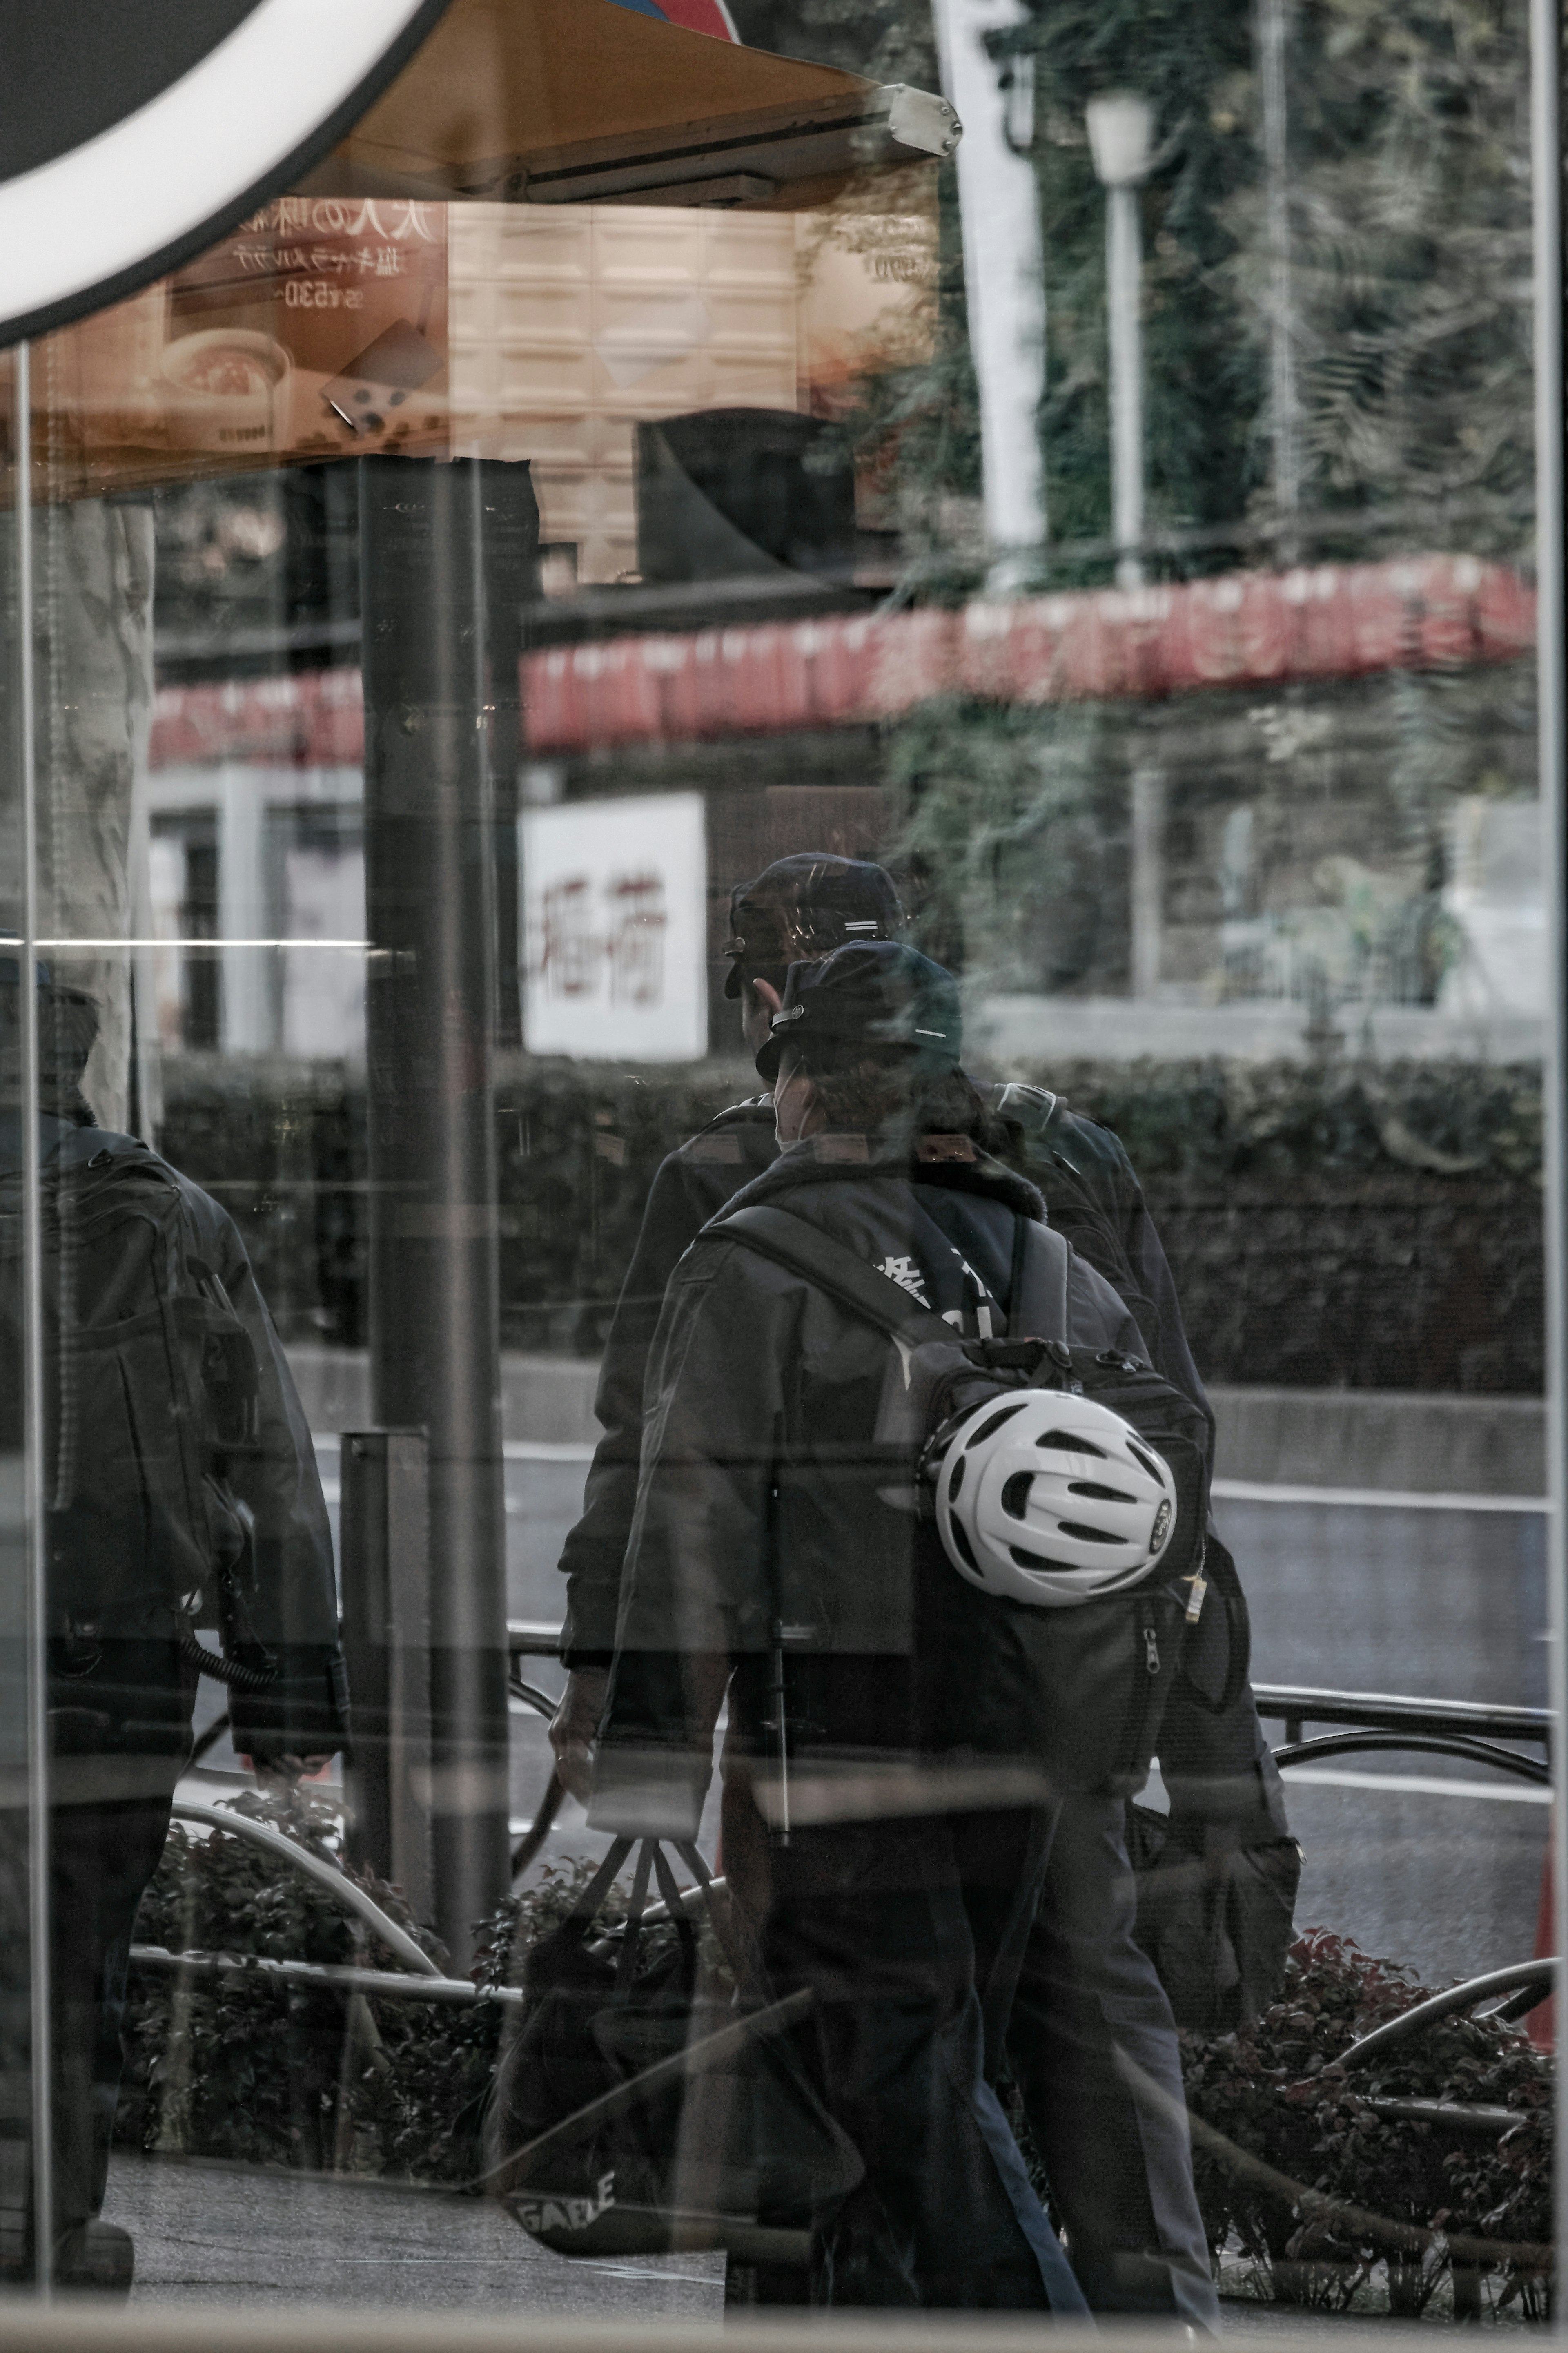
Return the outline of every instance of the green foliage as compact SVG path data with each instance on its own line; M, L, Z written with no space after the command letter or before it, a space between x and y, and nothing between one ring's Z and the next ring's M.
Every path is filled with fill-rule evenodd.
M810 59L881 81L904 81L930 90L938 88L935 46L929 0L734 0L731 11L743 41L783 54Z
M147 2149L307 2169L383 2174L459 2186L479 2175L481 2109L496 2062L503 2010L494 2001L460 2009L403 2000L370 2003L332 1989L284 1984L270 1977L133 1974L124 2026L128 2062L115 2133L120 2140ZM403 1968L319 1886L247 1841L220 1833L195 1838L176 1825L140 1910L137 1942L184 1950ZM482 1926L471 1975L482 1988L518 1984L529 1947L563 1921L596 1864L544 1865ZM340 1821L321 1800L245 1797L236 1808L282 1831L316 1853L337 1861ZM398 1890L365 1873L357 1882L444 1967L445 1950L412 1916ZM625 1917L619 1889L603 1911L606 1927Z
M880 180L847 193L815 230L816 240L870 258L876 276L924 285L924 296L890 343L886 318L867 331L872 352L852 380L833 394L817 461L825 466L852 462L858 473L862 522L900 531L905 553L916 562L921 595L933 599L960 596L975 586L979 552L952 530L952 501L977 501L982 483L978 389L968 331L956 170L950 164L935 170L935 245L911 243L900 226L900 203L907 206L906 219L920 217L931 201L924 173L911 176L907 195Z
M1047 385L1042 425L1053 539L1101 539L1110 530L1109 391L1105 295L1105 192L1095 178L1083 120L1089 99L1113 87L1137 90L1153 108L1156 165L1143 193L1147 481L1151 527L1183 530L1235 520L1260 473L1254 428L1262 396L1259 344L1228 274L1237 250L1228 206L1254 180L1257 164L1245 118L1252 69L1248 0L1215 0L1201 8L1153 0L1031 0L1029 23L1008 44L1032 52L1036 82L1036 159L1046 261Z
M1312 1063L1019 1061L1005 1074L1044 1083L1117 1132L1144 1184L1178 1282L1188 1327L1207 1377L1270 1383L1531 1391L1542 1385L1542 1080L1534 1066L1362 1062L1353 1031L1338 1059ZM590 1356L603 1345L659 1162L718 1112L760 1086L749 1065L716 1063L659 1072L542 1060L520 1065L503 1085L498 1120L504 1343L510 1346ZM930 836L929 891L917 935L936 955L963 961L964 923L982 950L1030 916L1025 859L1016 916L986 914L985 866L1010 876L1011 838L958 825ZM297 1193L281 1197L287 1223L276 1233L267 1187L250 1193L245 1128L233 1140L195 1088L171 1106L164 1147L201 1182L216 1180L258 1258L274 1265L298 1236ZM334 1276L359 1312L364 1194L339 1182L336 1155L319 1174L318 1222L340 1216L355 1240L353 1285ZM1072 801L1049 802L1024 749L1002 745L1019 808L1072 840ZM304 1266L292 1267L286 1337L313 1337L321 1328ZM348 1100L338 1125L363 1133L363 1101ZM1095 786L1091 743L1085 756L1086 800ZM1058 929L1066 893L1048 912Z
M1294 1947L1280 2000L1258 2020L1224 2037L1182 2036L1184 2079L1194 2126L1194 2177L1211 2248L1240 2252L1259 2292L1295 2304L1343 2309L1381 2269L1391 2309L1415 2316L1429 2305L1456 2261L1451 2242L1460 2239L1459 2270L1467 2283L1489 2268L1501 2303L1544 2309L1541 2247L1550 2239L1551 2067L1521 2035L1494 2021L1454 2017L1352 2073L1339 2063L1351 2042L1426 1997L1407 1972L1320 1929ZM502 2009L363 1999L242 1977L175 1978L136 1976L126 2022L130 2063L116 2129L121 2140L153 2149L261 2164L478 2186L483 2104L498 2057ZM321 1890L251 1846L220 1833L196 1841L177 1828L142 1908L137 1941L186 1949L328 1961L384 1961ZM531 1947L563 1922L596 1865L588 1861L544 1868L483 1924L471 1976L484 1989L518 1985ZM1367 2102L1385 2096L1450 2100L1517 2111L1518 2124L1494 2142L1427 2122L1379 2116ZM246 1798L240 1807L328 1857L338 1843L338 1820L321 1801ZM362 1883L403 1926L415 1926L397 1891L366 1876ZM619 1888L601 1915L610 1927L626 1916ZM1425 2248L1409 2244L1410 2231L1435 2234Z
M1525 0L1295 0L1287 14L1287 161L1291 269L1288 303L1302 415L1307 554L1361 554L1381 511L1388 530L1427 536L1514 554L1530 512L1531 472L1528 45ZM1157 164L1142 195L1149 520L1153 528L1196 531L1236 523L1273 501L1267 353L1281 297L1267 208L1252 0L1028 0L1027 20L992 47L1031 56L1047 301L1047 389L1041 421L1052 541L1103 541L1110 517L1103 191L1094 178L1083 121L1088 99L1114 86L1138 90L1153 107ZM931 361L861 385L847 423L862 451L911 492L974 490L978 437L951 172L943 172L942 332ZM881 79L937 86L929 0L735 0L743 38ZM1189 548L1182 570L1229 566L1233 547Z
M1381 1175L1401 1167L1454 1179L1506 1178L1539 1183L1542 1166L1542 1095L1539 1066L1435 1062L1367 1064L1347 1054L1328 1061L1056 1063L1047 1078L1077 1109L1113 1128L1144 1181L1177 1176L1192 1189L1239 1179L1276 1179L1283 1187L1307 1174ZM1018 1077L1046 1075L1020 1068Z
M1058 988L1095 976L1103 987L1125 957L1115 865L1126 793L1113 728L1102 705L1064 705L1028 710L954 697L925 703L889 734L888 776L910 813L898 846L914 908L913 937L923 949L980 985L1000 989Z
M1293 290L1313 503L1352 508L1431 500L1458 506L1467 545L1512 554L1531 510L1533 466L1527 15L1521 0L1405 0L1396 10L1361 0L1308 0L1296 17L1290 80ZM1271 297L1257 189L1238 191L1226 214L1237 243L1230 280L1260 318Z

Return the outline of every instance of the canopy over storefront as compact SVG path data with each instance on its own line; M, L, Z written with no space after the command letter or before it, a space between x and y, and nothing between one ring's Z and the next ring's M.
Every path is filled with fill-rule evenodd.
M821 202L849 172L943 157L958 143L959 122L945 100L903 86L884 87L847 73L714 39L604 0L456 0L418 55L303 186L308 194L552 203L616 200L795 208Z
M958 121L942 98L746 47L608 0L455 0L415 58L321 164L181 269L66 330L50 349L54 447L47 495L56 500L363 454L537 456L533 413L564 420L552 446L607 404L618 415L730 406L807 406L804 380L827 364L816 345L860 348L879 322L910 350L918 288L881 280L872 261L827 245L832 288L821 288L810 216L883 207L890 240L935 257L933 165L959 139ZM619 285L636 207L680 208L699 238L771 238L768 285L750 252L746 318L701 385L643 379L696 339L723 344L734 301L707 287L705 270L728 290L737 265L659 228L663 271L654 290ZM462 341L504 274L511 340L531 348L521 417L506 408L514 394L473 381ZM619 206L591 252L541 257L517 242L567 206L580 232L601 206ZM717 214L799 216L728 231ZM497 235L502 216L517 224L502 266Z

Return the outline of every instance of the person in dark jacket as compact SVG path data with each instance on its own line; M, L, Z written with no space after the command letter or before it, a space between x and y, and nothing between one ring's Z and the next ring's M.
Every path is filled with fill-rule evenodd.
M1039 1910L1013 2001L1007 2057L1073 2236L1075 2262L1096 2310L1180 2313L1208 2324L1215 2311L1201 2224L1192 2202L1185 2138L1162 2103L1133 2092L1118 2063L1118 2041L1136 2041L1144 2072L1169 2093L1180 2084L1169 2010L1131 1942L1136 1900L1116 1801L1069 1799L1053 1841ZM588 1477L584 1511L562 1556L569 1593L562 1653L570 1679L551 1732L566 1785L585 1797L592 1745L599 1724L636 1492L648 1352L670 1276L702 1225L776 1159L771 1094L734 1105L665 1161L657 1174L603 1362L596 1408L605 1430ZM1137 1179L1118 1138L1042 1089L1016 1085L995 1091L991 1141L1008 1164L1046 1193L1052 1219L1131 1309L1156 1369L1207 1412L1168 1263ZM853 939L897 937L903 921L892 879L878 866L811 852L781 860L732 895L728 995L738 999L749 1044L766 1041L790 962L822 956ZM1276 1843L1287 1836L1279 1781L1249 1696L1217 1725L1179 1687L1165 1717L1173 1847L1183 1834L1215 1883L1226 1854L1247 1841ZM724 1857L733 1878L757 1852L756 1819L741 1767L725 1779ZM983 1878L1005 1881L1016 1865L1008 1831L994 1854L972 1857ZM1224 1623L1215 1611L1200 1633L1223 1650ZM999 2071L1004 2045L993 2021L989 2059Z
M216 1574L173 1608L165 1587L120 1590L103 1613L88 1617L64 1595L92 1577L93 1525L109 1536L128 1499L105 1489L104 1431L89 1431L76 1448L73 1506L61 1509L62 1419L45 1403L54 1460L45 1465L50 1545L47 1643L49 1732L54 2277L64 2287L126 2289L134 2254L128 2232L100 2219L123 2057L121 2038L131 1945L139 1902L163 1855L176 1783L191 1754L193 1710L204 1652L195 1630L217 1624ZM97 1128L77 1084L97 1029L92 1003L38 972L45 1088L37 1125L43 1187L85 1171L101 1182L125 1169L174 1195L179 1252L242 1325L255 1369L254 1424L249 1444L223 1463L230 1510L247 1529L252 1568L243 1628L230 1628L228 1665L244 1677L227 1694L233 1739L267 1783L283 1787L325 1764L347 1736L347 1693L338 1634L331 1541L310 1437L283 1352L235 1222L219 1204L138 1141ZM18 1277L22 1131L16 1049L17 957L0 957L0 1184L9 1283ZM24 2183L0 2185L5 2269L26 2275L29 2261L19 2223ZM7 2065L18 2049L17 1997L26 2010L26 1983L8 1989ZM0 1366L8 1417L16 1416L20 1365ZM13 1814L5 1844L25 1852L25 1829ZM62 1305L57 1359L75 1335ZM135 1256L137 1219L124 1227L126 1258ZM164 1401L145 1399L149 1428Z
M1027 2182L983 2063L984 2028L954 1823L997 1795L1047 1832L1055 1800L1029 1757L987 1753L985 1674L959 1666L940 1634L956 1578L889 1490L889 1463L874 1445L889 1343L817 1286L739 1247L720 1218L698 1237L671 1280L650 1357L638 1494L623 1587L615 1666L595 1763L590 1823L620 1834L694 1836L710 1777L714 1721L728 1689L732 1731L772 1835L761 1912L762 1957L774 1997L809 1989L816 1999L803 2044L821 2096L862 2156L880 2233L819 2215L822 2300L1082 2312L1083 2304ZM957 1071L958 996L947 975L900 944L868 942L793 967L774 1028L788 1036L774 1092L781 1157L729 1207L780 1203L963 1331L1004 1330L1024 1223L1038 1221L1038 1195L969 1141L984 1107ZM1110 1288L1077 1261L1068 1285L1086 1345L1130 1347L1138 1332ZM1020 1923L1032 1916L1036 1885L1014 1891ZM885 2250L868 2276L867 2245Z

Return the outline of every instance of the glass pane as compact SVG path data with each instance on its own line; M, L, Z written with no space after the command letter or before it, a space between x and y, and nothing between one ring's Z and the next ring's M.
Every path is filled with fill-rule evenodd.
M0 2280L11 2284L32 2277L36 2245L34 2187L39 2170L35 2162L43 2020L36 2004L40 1922L34 1898L42 1880L34 1812L37 1681L30 1675L32 1565L28 1547L23 1224L24 1004L17 943L25 921L23 835L26 728L23 708L24 597L21 556L27 522L17 507L26 494L16 461L15 356L7 353L0 369L4 470L0 476L0 638L5 649L0 678L0 820L5 846L0 955Z
M763 0L660 13L577 0L558 19L460 10L331 163L173 276L36 350L39 1103L62 2274L159 2300L309 2297L700 2320L777 2304L1245 2319L1261 2305L1439 2320L1545 2314L1550 2094L1542 1071L1550 1002L1535 705L1527 41L1520 11L1293 6L836 12ZM1504 1968L1504 2010L1408 2020L1426 1996Z

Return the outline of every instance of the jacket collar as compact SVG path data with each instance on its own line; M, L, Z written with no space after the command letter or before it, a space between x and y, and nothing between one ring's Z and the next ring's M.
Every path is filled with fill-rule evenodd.
M808 1138L790 1146L727 1203L721 1215L755 1202L775 1201L787 1193L805 1187L847 1182L862 1184L894 1179L910 1184L931 1185L1000 1200L1021 1216L1046 1221L1044 1199L1035 1186L998 1161L977 1150L973 1160L921 1160L905 1152L878 1147L873 1140L836 1136Z

